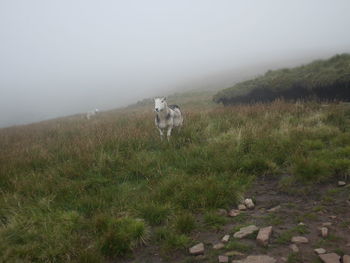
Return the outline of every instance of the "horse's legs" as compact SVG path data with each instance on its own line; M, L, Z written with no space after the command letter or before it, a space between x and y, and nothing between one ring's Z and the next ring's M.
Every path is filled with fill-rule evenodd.
M169 127L167 131L167 136L168 142L170 139L172 129L172 127Z
M160 133L161 140L163 140L163 133L162 129L158 128L158 129Z

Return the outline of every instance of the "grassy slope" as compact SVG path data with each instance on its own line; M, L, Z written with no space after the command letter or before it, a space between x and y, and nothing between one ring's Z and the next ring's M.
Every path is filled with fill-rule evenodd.
M217 208L229 208L236 204L240 196L256 176L268 176L273 174L292 173L291 181L282 181L280 185L287 186L295 181L316 183L325 181L335 176L348 175L350 170L350 122L350 108L343 105L331 105L325 108L318 104L291 104L280 101L263 105L226 107L206 107L204 103L182 102L178 98L185 114L185 125L181 133L175 133L170 143L160 141L153 122L153 113L144 106L117 112L105 113L90 121L75 117L0 130L0 255L0 261L11 262L25 261L46 262L99 262L120 256L130 255L134 249L146 242L159 246L163 253L176 249L183 249L191 243L191 233L206 225L220 224L220 218L211 212ZM200 214L205 214L203 223L198 223L195 219Z
M264 99L263 94L259 94L258 98L254 97L250 98L252 90L258 92L262 89L266 95L269 91L277 93L273 96L283 96L283 94L278 92L284 92L297 87L310 91L321 88L323 93L329 88L331 90L335 88L334 86L345 85L349 85L350 79L350 54L344 54L342 55L337 55L327 60L318 60L306 65L301 66L290 69L271 70L262 76L246 81L239 83L230 88L225 89L217 93L214 97L214 101L219 102L226 102L229 104L244 102L251 100L259 100Z

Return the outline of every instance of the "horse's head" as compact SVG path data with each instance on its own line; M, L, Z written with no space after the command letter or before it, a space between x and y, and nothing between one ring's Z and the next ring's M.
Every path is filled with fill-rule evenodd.
M164 110L165 109L167 105L166 101L166 97L161 97L163 98L156 98L154 99L155 105L155 110L156 112L160 112Z

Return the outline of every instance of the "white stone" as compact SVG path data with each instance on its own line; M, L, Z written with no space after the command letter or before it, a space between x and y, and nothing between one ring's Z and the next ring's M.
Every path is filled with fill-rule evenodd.
M346 182L342 181L338 181L338 186L345 186L346 184Z
M233 209L229 211L228 216L233 217L238 216L240 213L240 211L235 209Z
M328 228L326 227L322 227L321 230L321 236L324 237L324 238L328 236Z
M276 263L276 259L273 258L269 256L265 255L255 255L253 256L249 256L246 258L242 260L233 260L232 263Z
M295 253L298 253L299 251L299 249L297 245L296 244L292 244L289 246L291 250Z
M326 252L326 250L322 248L317 248L313 250L318 254L325 254Z
M348 255L344 255L343 258L343 263L350 263L350 256Z
M319 255L320 259L325 263L339 263L340 261L340 256L335 253L330 253L328 254L323 254Z
M238 210L245 211L243 210L247 210L246 206L243 204L239 204L238 206Z
M247 208L252 209L253 209L255 205L254 204L252 200L253 199L248 198L244 200L244 204Z
M222 239L221 241L224 243L227 243L229 241L230 235L225 235Z
M237 238L243 238L259 230L259 228L254 225L250 225L250 226L240 228L240 230L234 234L234 237Z
M304 243L308 243L308 239L306 237L298 236L294 236L296 237L292 237L291 242L298 244Z
M267 246L269 242L270 237L272 233L272 226L268 226L270 227L261 228L258 233L257 238L257 243L262 246Z
M204 244L202 243L200 243L194 246L189 249L190 254L195 255L203 254L204 252Z
M276 206L267 210L269 212L274 212L280 209L282 207L279 205Z
M226 246L222 243L216 243L218 244L214 244L213 247L214 250L218 250L223 248Z

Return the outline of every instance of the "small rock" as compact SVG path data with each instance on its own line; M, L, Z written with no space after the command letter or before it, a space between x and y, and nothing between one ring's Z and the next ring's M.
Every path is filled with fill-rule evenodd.
M326 252L326 250L322 248L317 248L313 250L318 254L325 254Z
M229 241L230 235L225 235L222 239L221 241L224 243L227 243Z
M274 212L280 209L282 207L279 205L276 206L267 210L269 212Z
M218 250L223 248L226 246L222 243L216 243L218 244L214 244L213 247L214 250Z
M308 243L308 239L306 237L298 236L294 236L296 237L292 237L291 242L298 244L304 243Z
M344 255L343 258L343 263L350 263L350 256L348 255Z
M287 258L283 257L281 257L280 260L282 262L287 262Z
M239 204L238 206L238 210L239 210L243 211L247 209L245 205L243 204Z
M257 243L261 245L262 246L267 246L269 242L269 239L272 233L272 226L268 226L270 227L261 228L258 233L257 238Z
M328 228L326 227L322 227L321 230L321 236L324 237L324 238L328 236Z
M294 253L298 253L299 251L299 249L297 245L296 244L292 244L289 246Z
M218 262L221 263L227 263L228 261L228 256L223 255L219 255L221 256L218 256Z
M329 218L334 219L338 218L336 217L338 216L332 215L330 216L329 217Z
M240 213L240 211L235 209L233 209L229 211L228 216L233 217L238 216Z
M250 226L240 228L240 230L234 234L234 237L237 238L243 238L259 230L259 228L254 225L250 225Z
M189 249L190 254L195 255L203 254L204 252L204 244L202 243L200 243L194 246Z
M269 256L265 255L255 255L253 256L249 256L246 258L242 260L233 260L232 263L276 263L276 259L273 258Z
M350 243L347 243L346 246L349 247L350 247Z
M323 225L321 226L331 226L333 224L330 222L326 222L321 224Z
M243 256L244 254L240 252L236 251L228 251L230 252L226 252L225 255L228 256Z
M346 184L346 182L342 181L338 181L338 186L345 186Z
M218 209L217 212L217 214L223 216L227 216L227 211L224 209Z
M244 200L244 204L247 208L252 209L253 209L255 205L254 204L252 200L253 199L248 198Z
M302 222L301 222L297 225L304 226L306 224Z
M335 253L330 253L328 254L323 254L319 255L320 259L325 263L339 263L340 261L340 256Z

